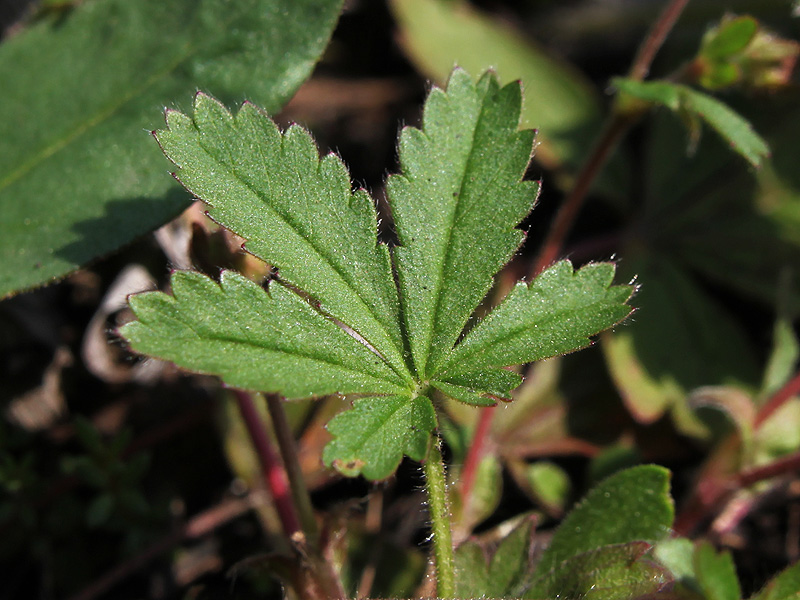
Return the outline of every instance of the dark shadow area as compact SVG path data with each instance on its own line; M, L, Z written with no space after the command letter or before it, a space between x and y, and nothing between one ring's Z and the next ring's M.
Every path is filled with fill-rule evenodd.
M107 254L160 227L176 217L191 204L191 196L181 188L173 187L163 197L140 197L109 201L102 216L76 223L71 229L80 236L80 239L55 250L55 255L77 264L85 264Z

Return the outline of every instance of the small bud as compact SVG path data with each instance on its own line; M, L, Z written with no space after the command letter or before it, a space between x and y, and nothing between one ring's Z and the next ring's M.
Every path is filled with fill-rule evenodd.
M785 86L789 83L800 49L800 44L792 40L782 38L762 27L756 19L748 16L725 15L717 27L710 29L704 36L697 56L687 69L687 76L694 82L710 90L719 90L735 86L756 90L774 90Z

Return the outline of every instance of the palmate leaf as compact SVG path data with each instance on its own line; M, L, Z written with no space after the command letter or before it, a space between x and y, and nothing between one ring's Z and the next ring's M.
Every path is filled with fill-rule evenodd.
M516 227L534 205L539 185L521 180L531 155L533 132L516 132L520 107L520 85L499 86L494 76L486 73L476 84L463 70L455 70L446 91L434 89L426 103L423 130L405 128L400 143L402 173L389 179L389 196L400 244L392 252L377 240L377 219L373 200L363 191L352 192L342 160L330 154L321 159L308 133L293 125L284 134L256 107L246 103L235 116L210 97L198 94L192 118L173 111L167 114L168 129L157 133L159 143L178 169L175 177L208 205L211 217L246 238L246 249L279 268L279 276L268 291L232 273L223 273L220 284L198 274L176 273L172 278L174 298L158 291L133 298L130 304L140 320L122 329L136 351L172 361L190 370L219 375L228 385L298 398L335 393L360 395L351 409L335 417L328 426L334 439L325 450L323 460L345 474L380 479L390 475L404 455L423 461L437 422L432 393L436 391L470 404L487 405L509 397L522 378L503 367L576 350L590 344L589 337L619 322L629 311L630 286L610 287L614 265L589 265L576 272L568 262L557 264L531 285L520 284L498 309L457 344L470 317L492 285L494 275L516 251L524 236Z

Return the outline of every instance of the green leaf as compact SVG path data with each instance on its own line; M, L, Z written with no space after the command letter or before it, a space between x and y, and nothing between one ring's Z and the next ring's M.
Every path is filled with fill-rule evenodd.
M530 284L519 283L487 318L470 331L435 374L438 379L448 380L451 376L534 361L574 351L591 345L590 336L617 323L626 317L632 310L625 303L631 295L631 286L611 286L614 274L614 265L607 263L588 264L576 272L569 261L561 261L544 272Z
M491 287L494 275L519 247L524 234L514 227L532 210L538 193L537 183L521 181L529 161L534 135L532 131L518 132L520 89L519 84L511 84L501 89L493 75L487 74L476 84L465 71L456 68L445 91L434 88L425 105L422 131L408 127L402 131L399 147L402 174L390 177L387 188L400 245L394 251L407 334L417 375L424 381L452 348L470 316Z
M697 589L695 577L694 558L695 548L691 539L680 537L676 537L663 540L656 545L654 550L654 554L658 561L668 569L679 583L692 589Z
M346 168L337 156L330 154L320 160L316 146L308 133L295 125L282 134L269 117L252 104L246 103L234 118L218 101L200 93L196 98L192 119L173 110L167 114L168 129L157 133L157 138L165 153L178 167L176 176L184 186L210 206L209 213L213 219L248 240L245 246L248 251L279 268L282 279L310 294L334 317L356 331L401 374L406 372L402 351L399 322L399 307L387 246L377 243L377 218L373 201L363 189L352 193Z
M684 155L685 138L673 114L666 112L656 115L652 122L651 144L647 152L647 190L643 201L644 211L636 227L642 233L626 254L625 264L638 263L633 254L640 255L642 245L651 247L650 253L660 255L688 275L687 267L707 280L736 291L769 307L775 307L777 298L784 298L785 309L794 315L800 305L800 277L786 278L800 261L800 219L792 216L798 196L787 186L797 172L795 154L796 139L800 132L800 123L792 109L798 104L795 96L785 108L780 102L762 97L743 106L744 113L756 122L759 130L767 131L774 158L756 173L742 168L730 159L730 151L717 136L705 136L693 157ZM631 265L648 283L653 273L650 267L640 270L640 264Z
M550 572L566 560L608 545L624 544L641 541L654 542L667 536L674 517L674 509L669 493L669 470L653 465L643 465L624 470L611 476L593 488L563 521L557 530L550 545L544 553L537 568L540 573Z
M613 445L604 448L592 458L588 468L588 478L591 483L594 484L619 471L642 463L643 462L640 450L626 441L621 441Z
M773 92L790 84L793 66L800 52L800 46L795 40L783 38L765 28L753 17L725 15L718 26L711 29L704 36L698 56L692 61L687 70L696 81L705 88L714 90L737 85L750 90L767 90Z
M273 111L278 110L310 72L328 41L340 8L340 0L244 0L231 3L224 0L91 0L56 18L46 18L0 44L0 70L4 74L0 106L0 211L3 215L0 231L0 297L41 284L57 278L163 224L184 209L190 201L164 174L163 162L145 131L152 128L159 108L187 97L201 86L228 102L239 101L244 94Z
M365 395L329 424L333 439L325 450L324 460L346 474L378 479L389 477L404 455L423 461L437 417L427 394L438 391L468 403L484 406L509 397L522 378L503 367L587 346L589 336L627 316L630 286L610 287L614 265L588 265L575 274L568 262L554 268L530 286L521 285L497 312L474 329L454 352L467 368L448 360L468 321L492 285L494 275L518 248L524 234L515 227L535 203L538 184L521 181L530 156L534 133L516 131L521 99L517 83L501 89L493 75L487 73L477 83L457 68L446 92L434 88L425 106L424 130L404 129L400 144L402 174L391 178L388 192L400 244L392 254L377 239L377 217L372 199L361 190L352 193L342 161L331 154L321 159L308 133L293 125L283 134L256 106L246 103L235 116L210 97L199 93L192 118L174 111L167 112L168 129L157 134L159 143L178 169L176 176L193 193L207 203L212 218L246 238L246 249L280 269L269 292L239 276L224 272L219 285L199 274L177 273L172 278L173 296L152 292L132 298L131 305L139 320L122 329L136 351L166 359L193 371L219 375L228 385L300 398L333 393ZM450 366L432 379L437 363ZM535 330L546 338L536 343Z
M517 597L531 572L532 540L534 522L532 518L524 518L502 541L493 555L489 564L489 588L484 591L483 596L494 597Z
M778 391L792 376L795 372L797 363L800 356L800 343L792 325L792 321L784 315L779 315L773 327L773 336L772 349L764 373L764 378L761 388L761 397L765 399Z
M793 398L781 406L760 425L752 437L753 442L751 460L753 465L767 465L780 458L796 452L800 449L800 400Z
M91 528L96 528L106 523L112 515L115 505L114 496L110 493L101 493L89 504L86 510L86 523Z
M484 371L454 375L430 382L431 386L437 389L450 397L466 403L478 406L490 406L496 404L497 400L511 401L510 390L517 388L522 381L521 376L511 371L499 369L491 371Z
M645 172L649 173L643 219L644 235L639 239L657 243L672 257L700 272L707 278L774 308L778 297L785 297L786 308L792 315L800 306L800 277L787 281L785 276L800 262L800 219L796 218L797 195L791 184L797 174L795 150L800 124L796 111L798 97L793 95L786 104L772 97L761 96L739 106L744 114L756 124L758 130L768 133L773 158L756 173L742 168L730 159L730 151L717 136L705 136L694 156L688 157L682 150L685 146L685 138L671 113L664 112L653 119L651 140Z
M534 496L550 510L559 513L564 510L571 490L571 482L567 473L563 468L550 461L537 461L527 467L525 473L527 481Z
M431 433L436 426L436 415L432 404L429 399L423 396L416 397L397 395L374 398L364 398L354 401L352 409L339 414L330 421L326 429L335 437L325 448L323 455L324 463L349 476L363 475L370 480L384 479L392 474L405 454L415 460L422 461L426 455Z
M520 79L526 91L522 112L522 127L539 129L537 157L551 167L564 163L574 168L578 167L588 148L602 127L601 98L589 80L568 63L557 59L505 23L473 9L469 3L449 0L393 0L390 5L401 29L400 40L412 60L425 75L439 82L445 82L455 64L475 74L491 68L495 70L503 84Z
M727 17L723 19L720 25L708 31L704 36L701 44L700 55L707 59L715 61L726 60L743 51L754 38L759 28L758 21L750 16L740 16L736 17Z
M455 552L456 593L459 598L477 598L486 596L486 591L490 586L487 559L484 549L478 542L468 541L459 546Z
M465 528L477 525L492 515L499 505L503 494L503 467L499 458L493 454L486 454L480 461L477 468L472 489L470 493L467 514L460 517L459 522L463 523ZM451 504L454 499L451 493Z
M748 122L725 104L710 96L686 87L682 87L682 104L688 110L700 116L724 139L730 144L732 148L746 159L755 167L759 167L770 154L769 148L765 141L756 133Z
M800 596L800 562L786 568L769 582L756 594L750 600L797 600Z
M626 600L654 595L671 582L671 578L667 572L649 558L650 545L644 542L631 542L623 544L608 545L568 558L545 574L538 575L531 589L526 593L525 598L562 598L566 600Z
M738 600L742 597L734 563L730 554L726 552L718 554L711 544L707 542L701 542L695 550L694 557L694 568L697 581L707 600Z
M466 542L458 547L455 554L456 568L456 592L458 598L504 598L517 597L525 586L530 575L531 565L531 546L533 527L533 519L525 518L504 537L488 561L483 547L475 542Z
M753 129L750 123L725 104L706 94L697 91L687 86L660 81L646 82L622 78L617 78L612 81L613 85L625 93L647 102L664 105L676 112L685 111L691 116L698 116L714 129L731 147L755 167L759 167L770 154L768 145Z
M275 392L293 399L335 393L396 393L404 389L402 380L376 355L336 324L326 319L294 293L274 283L269 293L240 275L227 271L222 274L220 285L196 272L176 272L171 278L173 297L157 291L131 297L130 304L138 319L122 328L122 333L137 352L168 360L193 371L218 375L229 385L249 390Z
M679 110L681 100L678 86L672 83L659 81L644 82L632 79L618 77L611 80L612 86L623 93L628 94L644 101L663 105L675 111Z

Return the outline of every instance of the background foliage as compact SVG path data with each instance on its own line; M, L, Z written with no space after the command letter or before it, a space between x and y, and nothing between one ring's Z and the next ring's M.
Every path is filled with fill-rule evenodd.
M188 205L147 131L161 127L163 106L187 110L198 87L232 106L247 98L267 108L283 124L298 120L312 131L322 148L337 150L360 183L382 198L386 171L396 171L395 137L400 123L417 123L428 79L443 83L455 62L476 74L491 65L503 82L521 78L525 90L522 126L540 128L540 143L528 178L543 180L539 206L525 223L529 241L504 274L497 295L534 270L532 261L612 102L651 101L594 186L563 251L577 264L617 256L624 280L640 282L633 322L604 337L596 349L530 366L513 402L495 411L477 467L465 464L480 415L473 407L449 404L444 430L452 480L471 478L468 494L454 486L453 508L457 540L470 539L456 559L478 577L461 591L495 581L497 594L515 593L529 565L507 561L531 538L546 541L556 522L592 485L625 466L653 461L671 468L675 518L663 510L651 520L687 536L655 548L655 555L684 590L710 598L748 597L800 555L797 464L800 450L796 323L800 299L800 180L797 175L798 91L789 59L800 23L784 0L690 2L649 74L651 79L673 77L736 108L768 142L771 153L756 170L679 98L616 83L628 96L612 100L610 80L624 74L661 2L456 2L405 0L349 2L328 44L340 8L338 2L167 2L44 2L5 13L0 65L6 84L0 102L0 294L6 295L70 274L59 283L0 301L0 397L4 408L0 428L0 550L4 597L199 597L279 595L260 555L280 547L278 518L269 502L233 400L209 378L184 376L168 365L133 359L112 332L129 318L124 296L163 283L171 267L196 267L214 277L221 266L235 266L254 279L265 275L265 266L239 251L241 241L220 230L194 207L153 236L138 237L181 212ZM325 423L344 406L333 396L316 407L302 401L286 406L315 506L326 518L332 553L340 558L348 590L380 596L424 594L426 516L419 504L417 467L408 461L383 485L339 479L321 463ZM630 539L601 541L623 546L592 556L558 530L546 562L562 550L581 570L630 568L637 581L667 578ZM532 588L540 594L585 593L581 582L555 571ZM759 595L770 600L796 595L796 568L773 580ZM741 20L719 21L726 11L754 16L757 25ZM391 242L395 234L386 212L380 235ZM658 472L648 471L655 490L664 488ZM321 55L313 76L293 95ZM625 588L631 594L648 594L652 588ZM510 520L533 512L532 521Z

